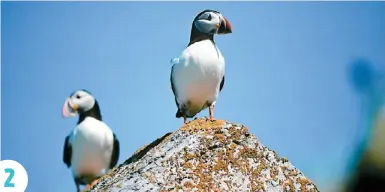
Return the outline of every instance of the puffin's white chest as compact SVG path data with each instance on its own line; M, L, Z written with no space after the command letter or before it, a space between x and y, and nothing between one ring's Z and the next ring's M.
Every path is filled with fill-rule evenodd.
M220 51L212 41L208 40L204 40L193 44L187 48L182 54L179 64L176 65L174 74L176 87L178 94L178 99L180 103L182 103L187 100L197 105L201 105L208 101L216 101L219 90L219 86L225 71L225 61Z
M72 159L71 157L72 164L71 168L74 175L80 176L85 175L102 175L108 168L110 161L113 148L113 133L105 123L90 117L87 117L84 121L74 128L70 140L72 147Z

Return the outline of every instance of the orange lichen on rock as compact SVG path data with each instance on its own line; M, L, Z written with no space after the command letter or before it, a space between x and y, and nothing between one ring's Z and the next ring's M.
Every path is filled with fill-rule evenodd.
M180 129L182 131L188 131L201 130L217 128L223 127L221 126L226 122L223 120L217 120L211 121L208 119L203 118L199 118L194 120L188 123L183 125Z

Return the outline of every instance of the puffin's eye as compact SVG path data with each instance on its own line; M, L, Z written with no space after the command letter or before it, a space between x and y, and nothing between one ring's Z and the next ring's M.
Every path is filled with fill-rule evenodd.
M81 97L78 93L76 96L77 99L80 99Z
M207 20L210 21L212 20L212 18L211 14L208 14L208 16Z

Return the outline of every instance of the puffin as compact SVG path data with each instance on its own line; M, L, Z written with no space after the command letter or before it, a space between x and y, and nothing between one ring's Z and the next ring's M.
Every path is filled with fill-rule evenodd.
M359 128L359 133L354 144L352 153L349 158L346 170L347 175L345 185L342 191L349 192L359 192L374 191L382 189L385 182L385 106L385 95L383 89L385 85L384 76L382 72L375 69L374 65L369 61L365 59L358 59L350 65L350 78L352 81L353 87L361 98L363 106L361 111L362 115L362 119Z
M207 9L199 13L193 20L191 29L190 40L187 46L182 52L180 56L172 59L170 63L172 64L170 76L171 88L174 95L177 111L174 117L184 119L184 124L188 123L186 118L192 118L204 109L209 108L209 120L214 121L214 109L219 93L223 90L225 79L225 60L214 40L214 35L223 35L232 33L232 28L230 23L219 11Z
M119 157L120 150L119 141L116 135L106 123L102 121L102 116L98 102L90 92L84 89L80 89L73 92L65 101L62 108L62 116L65 118L77 116L79 117L76 125L69 134L65 137L63 155L63 162L71 171L73 176L77 191L80 192L80 185L86 185L85 189L95 184L100 177L104 175L117 164Z

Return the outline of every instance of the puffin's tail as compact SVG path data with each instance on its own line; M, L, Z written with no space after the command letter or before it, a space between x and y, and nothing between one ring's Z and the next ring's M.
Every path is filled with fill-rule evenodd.
M182 112L178 109L175 116L177 118L181 118L183 116Z
M175 116L176 118L180 118L183 117L183 113L178 109L178 111L177 111ZM195 113L191 114L186 114L187 119L188 118L192 118L198 113Z
M180 118L184 116L182 115L186 115L186 118L192 118L196 116L199 112L206 108L206 106L200 107L202 106L190 106L187 108L182 108L182 110L178 109L178 111L177 111L175 116L177 117L175 118Z

